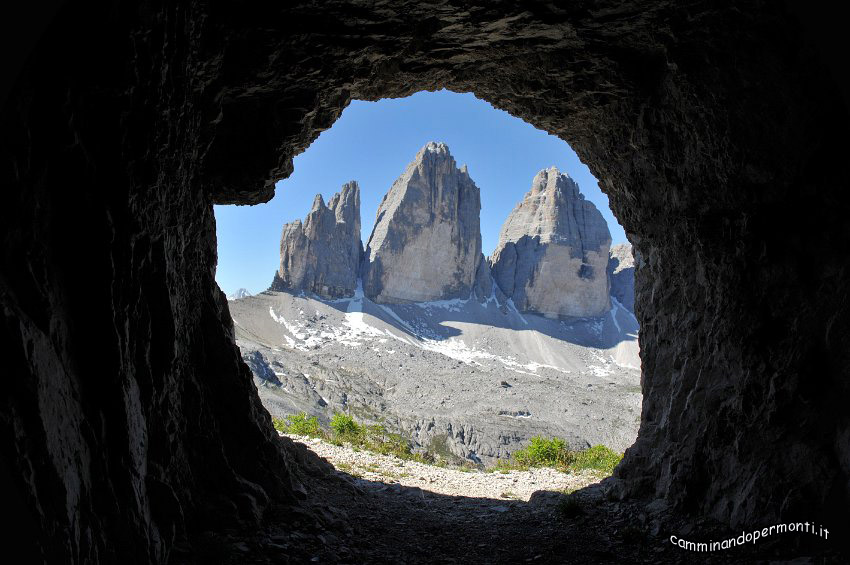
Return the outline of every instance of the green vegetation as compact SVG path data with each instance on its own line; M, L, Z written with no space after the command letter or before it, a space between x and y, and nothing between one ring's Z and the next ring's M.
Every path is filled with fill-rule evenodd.
M323 437L323 432L316 417L309 417L302 411L301 413L289 416L283 419L273 418L273 424L276 430L287 434L300 435L312 437Z
M336 436L342 440L350 440L358 438L362 435L363 429L350 415L342 413L335 413L332 418L330 424L331 429Z
M605 475L611 475L614 469L622 459L623 455L619 454L604 446L600 445L596 445L586 450L575 452L571 466L574 469L578 471L585 470L591 470L596 471Z
M444 435L437 435L432 438L424 454L420 455L420 462L431 464L444 468L449 466L461 468L463 470L469 469L472 464L468 461L454 454L450 449L448 445L448 436Z
M618 454L609 448L601 445L594 446L586 450L572 451L568 449L566 444L562 439L554 438L544 438L539 436L531 439L529 446L513 453L511 459L506 461L502 460L487 470L491 472L507 473L513 470L526 470L533 467L552 467L564 472L578 472L588 470L592 471L601 476L609 476L622 458L622 454Z
M400 434L389 432L383 424L364 425L349 414L335 413L331 419L329 429L323 429L316 417L310 417L303 412L281 419L273 418L274 428L283 433L321 438L337 446L348 444L356 451L366 450L385 455L392 455L404 460L412 460L445 468L450 466L465 472L471 472L480 468L474 464L457 456L448 448L448 436L435 436L424 453L413 453L410 440ZM602 477L610 475L623 456L602 445L597 445L585 450L571 451L564 440L557 438L545 438L538 436L532 439L526 448L514 452L509 460L501 460L485 471L504 473L536 467L552 467L564 472L578 472L589 470Z
M352 465L348 463L344 462L341 462L335 465L337 469L350 474L352 470Z
M517 451L512 454L515 461L520 465L526 467L560 467L569 465L571 453L567 449L566 444L563 439L554 438L548 439L538 436L531 439L529 446L522 450Z
M366 442L365 447L370 450L385 455L392 455L404 459L409 459L413 458L410 442L400 434L388 432L382 424L376 424L366 428Z
M411 442L399 434L389 432L383 424L366 425L358 422L349 414L341 413L335 413L331 419L329 429L322 429L316 417L309 417L304 412L281 419L273 419L274 428L282 433L322 438L337 446L348 444L356 451L363 449L386 455L394 455L403 459L416 459L412 452Z

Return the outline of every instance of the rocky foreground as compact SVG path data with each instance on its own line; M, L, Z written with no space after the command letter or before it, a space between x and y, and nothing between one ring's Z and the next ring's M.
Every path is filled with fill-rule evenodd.
M709 555L684 550L669 543L670 534L719 539L732 533L709 520L683 521L661 513L650 514L642 503L614 502L605 495L604 485L589 477L537 470L521 473L465 473L339 447L295 436L284 436L279 439L297 460L301 482L294 477L293 487L320 520L317 525L306 513L284 506L272 510L266 524L251 535L240 533L209 536L201 561L233 565L280 563L437 564L690 563L698 562L719 563L753 563L753 556L766 547L752 546ZM799 563L813 562L803 557Z

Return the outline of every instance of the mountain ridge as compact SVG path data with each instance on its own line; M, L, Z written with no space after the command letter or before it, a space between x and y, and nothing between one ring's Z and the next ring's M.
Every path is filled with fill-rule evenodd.
M608 263L611 238L603 216L581 193L575 181L554 167L541 170L533 179L531 188L506 219L500 232L499 244L490 259L481 252L480 191L464 166L459 169L446 144L432 141L423 146L382 198L368 242L363 246L359 232L359 187L355 181L345 184L326 207L319 194L303 223L299 220L284 225L280 241L281 260L270 289L312 292L327 299L351 296L359 278L367 296L379 303L405 303L462 298L472 295L484 301L494 294L501 304L510 298L519 310L557 317L602 315L610 308Z

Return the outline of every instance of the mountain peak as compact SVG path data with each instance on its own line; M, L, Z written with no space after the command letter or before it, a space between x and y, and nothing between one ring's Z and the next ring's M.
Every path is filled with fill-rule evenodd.
M330 207L326 206L320 193L316 195L311 209L302 225L300 220L286 224L282 233L280 246L281 254L280 266L273 279L272 290L304 290L328 298L351 296L354 292L362 249L360 237L360 206L359 187L355 180L344 184L341 190L330 198Z
M607 267L611 238L606 222L597 208L580 193L578 186L571 178L554 167L537 172L529 190L507 218L500 233L499 243L492 260L494 278L505 295L511 297L519 309L551 316L598 316L609 310Z
M325 207L325 203L321 194L316 194L311 208L311 212L319 210Z
M391 187L378 209L376 224L368 241L362 268L364 294L377 302L393 303L426 301L468 297L476 280L476 273L481 260L480 207L480 191L468 174L458 169L446 144L432 141L426 144Z
M232 294L227 296L228 301L236 300L248 297L253 295L246 289L244 288L239 288Z
M443 142L429 141L420 151L419 153L423 154L427 152L430 153L442 154L450 156L450 152L448 146Z

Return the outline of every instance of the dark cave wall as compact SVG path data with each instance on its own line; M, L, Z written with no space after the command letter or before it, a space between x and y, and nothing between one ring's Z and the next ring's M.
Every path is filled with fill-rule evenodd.
M234 345L226 300L213 281L216 257L213 209L197 178L198 121L192 108L191 54L193 17L179 9L140 14L69 5L33 57L3 112L2 179L5 197L0 216L2 255L0 342L7 353L0 413L1 500L14 500L14 523L2 532L10 545L52 563L85 562L164 562L174 544L205 530L255 523L270 497L285 502L291 494L285 453L280 452L268 417Z
M277 9L193 2L180 7L67 5L37 49L3 110L0 173L6 196L0 215L2 247L0 342L9 350L6 384L0 402L0 496L12 501L22 518L9 535L25 547L61 561L110 560L131 555L140 562L165 560L172 545L201 531L254 522L269 503L292 501L291 462L280 448L234 345L226 301L214 283L215 239L212 203L258 203L271 198L274 181L291 173L291 159L332 123L351 99L373 99L444 87L476 95L568 141L593 170L644 261L636 275L636 307L641 326L644 404L640 436L609 484L612 495L657 498L677 509L755 527L779 518L828 516L849 503L850 441L846 297L848 230L838 198L847 184L840 166L847 151L847 111L814 54L774 3L688 4L660 2L574 2L567 9L545 5L360 2L300 3Z

